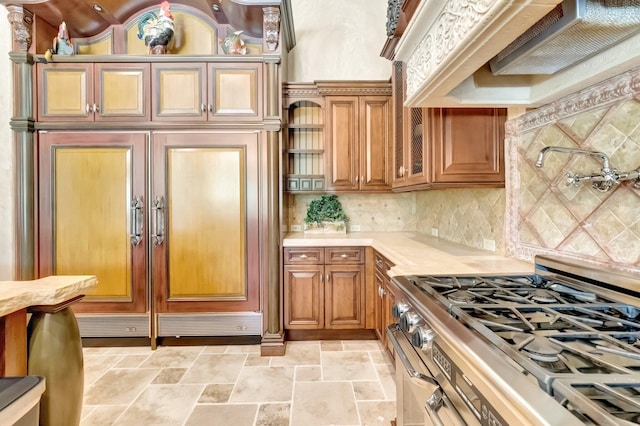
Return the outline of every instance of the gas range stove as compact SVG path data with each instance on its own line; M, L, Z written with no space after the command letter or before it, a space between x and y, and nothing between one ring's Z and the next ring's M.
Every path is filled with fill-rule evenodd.
M537 419L530 424L553 424L558 418L575 419L581 424L640 424L640 282L640 277L613 271L604 271L538 256L534 273L529 275L453 276L430 275L394 277L392 281L399 289L399 302L393 307L398 325L434 377L449 396L465 423L472 423L475 416L479 424L514 424L522 419L502 415L510 411ZM470 382L484 383L466 392L450 371L459 371ZM544 397L532 392L532 385L543 391ZM537 398L546 403L536 404L531 398Z

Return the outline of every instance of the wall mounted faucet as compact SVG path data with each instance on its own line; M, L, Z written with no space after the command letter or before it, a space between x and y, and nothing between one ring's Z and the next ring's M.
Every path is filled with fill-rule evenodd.
M539 154L536 163L537 168L542 168L544 164L544 157L549 152L557 152L586 155L595 157L601 160L602 166L600 173L595 173L588 175L583 175L567 173L567 185L573 185L577 187L579 182L584 181L591 181L593 188L603 192L609 191L614 185L626 180L636 180L633 184L634 188L640 188L640 170L637 169L629 172L619 173L615 168L611 168L609 159L607 155L601 152L555 146L549 146L542 149Z

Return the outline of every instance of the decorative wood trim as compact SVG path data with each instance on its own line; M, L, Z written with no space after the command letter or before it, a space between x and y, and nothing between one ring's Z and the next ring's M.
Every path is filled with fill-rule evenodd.
M33 16L31 12L24 10L22 6L7 5L6 7L9 12L7 16L13 30L12 33L12 49L15 51L28 51L31 45L32 39L31 29L32 31Z
M263 10L264 14L263 19L263 41L267 51L275 51L278 47L280 24L280 9L277 7L264 7Z

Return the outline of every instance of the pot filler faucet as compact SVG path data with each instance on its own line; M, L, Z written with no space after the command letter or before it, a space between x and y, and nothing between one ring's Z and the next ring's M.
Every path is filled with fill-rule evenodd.
M577 187L579 182L584 181L591 181L593 188L602 192L609 191L614 185L627 180L636 180L633 184L634 188L640 188L640 170L638 169L620 174L615 168L611 168L608 156L602 152L562 147L560 146L549 146L542 149L539 154L536 164L537 168L542 168L545 155L549 152L560 152L572 154L579 154L591 156L598 158L602 163L602 168L600 173L595 173L588 175L583 175L567 173L567 185L573 185Z

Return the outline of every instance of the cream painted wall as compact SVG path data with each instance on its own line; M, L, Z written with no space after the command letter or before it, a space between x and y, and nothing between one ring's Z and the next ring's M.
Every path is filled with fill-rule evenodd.
M11 32L10 25L7 19L7 11L4 6L0 6L0 280L12 280L15 276L15 230L14 203L14 153L12 141L12 134L9 125L12 109L11 63L7 54L11 49Z
M296 45L289 54L288 75L288 82L310 82L316 80L388 80L391 76L391 62L379 56L386 39L386 20L387 0L291 0L296 40Z

